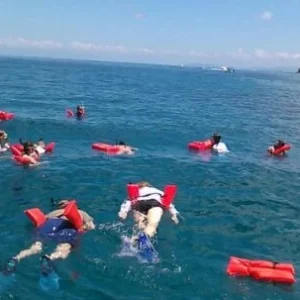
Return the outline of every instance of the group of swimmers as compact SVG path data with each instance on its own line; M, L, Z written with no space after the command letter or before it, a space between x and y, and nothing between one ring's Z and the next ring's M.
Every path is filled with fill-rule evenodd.
M21 251L9 259L3 272L5 274L10 274L14 272L19 261L29 256L42 253L43 244L48 238L53 239L57 242L57 246L52 254L46 255L42 255L41 260L42 273L46 276L55 271L53 261L57 259L63 259L67 258L71 251L76 245L81 232L95 229L94 219L88 213L82 210L78 209L82 223L82 228L76 228L65 215L64 211L71 201L67 200L61 200L56 204L56 209L47 214L45 223L42 230L40 230L36 240L29 248ZM163 203L164 192L154 187L147 182L140 182L136 184L139 190L138 196L134 201L128 198L122 204L118 213L119 218L123 220L127 218L129 212L132 211L136 229L140 232L142 231L149 239L154 238L161 219L165 211L169 212L174 223L179 224L179 212L172 203L167 208ZM42 138L35 143L29 141L23 142L20 138L20 142L23 146L23 155L31 160L32 164L36 164L39 160L39 156L45 153L45 143ZM225 143L221 142L221 136L216 133L210 138L212 146L212 150L221 153L229 152ZM8 135L5 131L0 131L0 152L9 149L10 145ZM130 155L134 154L137 149L129 146L122 142L118 142L119 154L125 154ZM269 151L273 151L284 146L286 143L279 139L274 145L269 148ZM85 113L83 106L77 106L76 117L82 117ZM136 244L138 236L134 233L130 240L132 244ZM65 234L64 230L71 230L76 233L73 235Z
M86 212L78 208L78 210L82 224L80 228L76 228L72 222L66 216L65 211L69 204L75 201L63 200L56 202L52 200L55 205L56 209L45 215L45 221L42 226L37 229L37 237L34 243L28 248L21 251L9 259L6 264L5 268L2 273L6 275L12 274L15 272L18 262L27 257L41 253L43 248L43 243L49 239L54 240L57 244L55 250L50 255L45 254L41 256L41 267L42 275L46 277L55 272L54 261L58 259L66 259L72 250L76 246L81 233L95 229L94 219ZM138 196L134 201L128 198L122 204L118 213L120 219L125 220L131 210L135 223L135 227L138 232L142 232L150 239L154 237L157 231L161 219L165 211L169 212L174 223L179 224L179 212L172 203L167 207L164 205L163 198L165 196L164 192L152 186L150 183L143 181L135 184L138 188ZM138 240L138 236L135 232L129 241L135 246Z

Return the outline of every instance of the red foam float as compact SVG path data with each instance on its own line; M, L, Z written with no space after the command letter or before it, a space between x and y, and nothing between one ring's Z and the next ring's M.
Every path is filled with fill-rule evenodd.
M175 197L177 190L177 186L175 185L166 185L164 189L164 195L162 199L162 203L167 209L171 205Z
M82 225L83 227L83 220L79 211L75 200L73 200L69 202L65 208L64 212L64 216L69 220L78 231L82 231L83 230Z
M115 145L111 145L103 143L95 143L93 144L92 145L92 149L99 151L104 152L108 154L116 154L118 153L120 149L119 146Z
M277 263L269 261L261 260L250 260L231 256L227 268L227 274L231 276L237 276L250 277L256 280L263 281L278 283L292 284L295 283L295 272L294 268L292 264L284 263Z
M132 201L136 200L139 196L139 186L135 184L128 184L127 187L128 198Z
M213 141L210 139L209 139L205 141L194 141L188 144L188 148L191 150L196 151L206 151L212 149L213 145Z
M32 160L26 156L14 155L13 158L15 161L24 165L28 165L33 164ZM35 158L33 159L37 160L37 158Z
M69 117L73 117L74 115L74 114L72 110L68 110L66 111L67 113L68 118Z
M13 155L18 156L22 156L22 151L24 150L19 150L18 146L17 148L16 145L11 145L10 149Z
M25 210L24 212L28 218L32 221L35 226L38 227L44 224L46 220L46 215L38 208L33 208L31 209Z
M0 111L0 120L2 121L6 121L10 120L14 118L14 114L13 113L3 112L5 111Z
M49 144L45 146L45 152L48 153L52 153L54 150L56 144L54 143L56 142L53 142L49 143Z

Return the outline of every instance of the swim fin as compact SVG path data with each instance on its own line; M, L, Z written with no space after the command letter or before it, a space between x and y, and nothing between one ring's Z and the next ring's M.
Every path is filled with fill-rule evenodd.
M158 254L154 248L149 238L144 232L140 232L138 236L138 240L137 244L140 258L144 261L151 263L155 262L158 258Z
M5 266L5 270L4 268L3 273L5 275L9 275L15 272L17 263L18 263L18 260L17 259L12 257L13 258L10 258L7 262Z
M54 290L58 290L59 288L59 277L55 271L55 268L53 263L49 257L45 255L43 255L41 261L41 274L39 282L41 289L45 291Z

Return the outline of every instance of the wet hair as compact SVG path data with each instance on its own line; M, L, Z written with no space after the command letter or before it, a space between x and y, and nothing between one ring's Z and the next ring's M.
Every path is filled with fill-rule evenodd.
M26 149L31 147L31 146L30 142L27 141L23 143L24 151L25 149L26 147Z
M26 155L30 154L29 151L34 148L34 144L30 141L27 141L23 143L24 150L25 154L28 154Z
M218 144L219 143L221 139L221 135L220 135L217 133L215 133L212 138L213 138L214 142Z
M283 140L277 140L277 141L275 145L277 148L282 146L286 144L285 143Z
M56 204L59 209L65 208L69 202L68 200L62 200L60 201Z
M121 141L117 144L121 146L126 146L126 144L122 141Z
M24 153L27 155L31 154L30 153L30 149L31 147L27 145L29 144L27 144L25 145L24 146Z
M151 187L151 184L150 183L145 181L140 181L142 182L138 182L137 184L140 188L145 187Z

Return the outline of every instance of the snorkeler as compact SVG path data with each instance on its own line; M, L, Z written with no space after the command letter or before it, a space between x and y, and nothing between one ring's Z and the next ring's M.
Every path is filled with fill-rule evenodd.
M128 199L122 204L120 210L118 214L121 219L125 220L127 217L129 211L132 210L134 219L136 223L138 229L143 231L148 237L152 238L156 233L161 219L166 208L164 207L162 199L164 195L164 192L156 188L151 186L148 182L141 182L136 184L139 188L139 195L137 199L133 202ZM170 204L167 210L171 213L171 218L175 224L179 223L178 217L179 213L173 204ZM133 240L137 238L134 236Z
M6 150L10 148L9 142L8 140L8 136L6 132L4 131L0 131L0 152L6 151Z
M77 117L81 117L85 114L85 110L83 105L79 105L78 107L77 105L76 114Z
M79 212L80 223L82 224L80 229L76 228L72 222L65 216L66 209L75 203L75 201L62 200L57 205L58 208L45 216L43 214L44 221L42 225L37 228L37 232L38 236L36 242L27 249L23 250L8 260L4 273L8 274L14 272L19 261L27 257L41 253L43 246L42 242L48 239L55 241L58 243L54 252L49 255L42 255L42 268L46 268L49 272L53 271L53 267L52 262L57 259L66 259L70 253L72 248L76 244L79 234L82 230L86 231L94 229L96 228L93 222L93 218L89 216L86 212L76 208L77 212Z
M212 145L213 143L213 147L212 149L217 152L220 153L224 153L229 152L229 151L225 143L221 142L221 140L222 136L216 133L211 137Z

